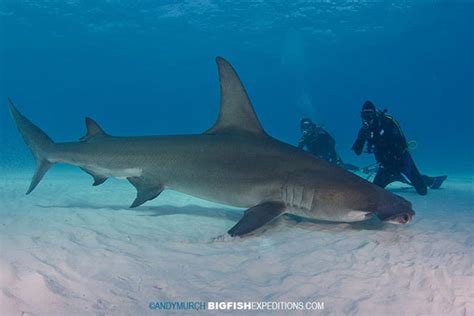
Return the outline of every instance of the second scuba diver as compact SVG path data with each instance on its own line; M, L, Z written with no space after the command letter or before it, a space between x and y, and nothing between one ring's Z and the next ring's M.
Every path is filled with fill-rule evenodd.
M316 125L310 118L302 118L300 122L300 127L302 132L302 136L298 144L298 148L302 149L306 148L308 152L322 159L346 169L353 171L359 170L359 168L350 164L345 164L337 153L335 147L335 140L329 133L320 126Z
M378 161L379 167L375 177L373 183L383 188L395 181L399 181L413 185L419 195L426 195L428 187L435 189L439 188L447 176L431 177L420 174L408 149L408 144L404 135L397 121L383 111L377 111L374 104L370 101L366 101L363 105L361 115L363 125L360 129L356 140L352 148L357 155L361 154L366 143L368 153L374 153L377 163Z

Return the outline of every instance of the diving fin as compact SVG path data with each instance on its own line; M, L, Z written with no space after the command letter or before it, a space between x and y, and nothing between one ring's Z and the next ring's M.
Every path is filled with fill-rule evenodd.
M432 184L430 186L431 189L439 189L443 183L447 178L447 176L437 176L439 177L434 177Z
M281 202L265 202L261 204L254 206L250 208L245 211L244 215L239 222L228 231L229 236L241 236L250 233L259 228L270 222L285 212L285 204Z

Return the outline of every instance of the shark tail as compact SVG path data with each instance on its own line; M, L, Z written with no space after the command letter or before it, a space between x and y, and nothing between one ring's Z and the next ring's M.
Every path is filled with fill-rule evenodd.
M48 161L48 156L54 145L54 143L48 135L35 125L18 111L10 98L9 100L9 109L18 129L20 132L26 144L27 144L35 158L37 163L37 167L26 194L28 194L32 192L41 180L45 174L51 167L55 163Z

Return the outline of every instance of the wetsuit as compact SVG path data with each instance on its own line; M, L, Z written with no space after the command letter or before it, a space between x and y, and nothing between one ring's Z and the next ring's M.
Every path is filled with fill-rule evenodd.
M335 147L335 141L333 137L326 131L322 128L318 126L314 126L314 128L310 132L303 134L298 144L298 148L303 149L306 147L307 151L316 156L331 163L338 165L342 165L342 162L337 153Z
M357 155L361 154L367 142L368 152L373 152L377 161L380 166L373 182L384 189L390 182L399 181L412 184L420 195L427 195L427 187L433 180L429 177L421 175L416 166L409 152L406 139L397 121L390 116L378 111L375 121L370 125L364 125L359 131L358 136L352 148ZM406 181L405 176L410 182Z

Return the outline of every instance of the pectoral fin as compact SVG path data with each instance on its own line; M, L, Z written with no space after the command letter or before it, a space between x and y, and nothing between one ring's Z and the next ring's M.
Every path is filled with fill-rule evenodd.
M146 179L138 177L129 177L128 180L132 185L134 185L137 190L137 196L129 208L134 208L139 206L146 202L155 198L161 193L164 189L162 185L151 182Z
M244 215L238 223L227 232L231 236L241 236L249 233L261 227L275 219L277 217L284 213L285 207L284 203L280 202L264 202L264 203L254 206L245 211Z

